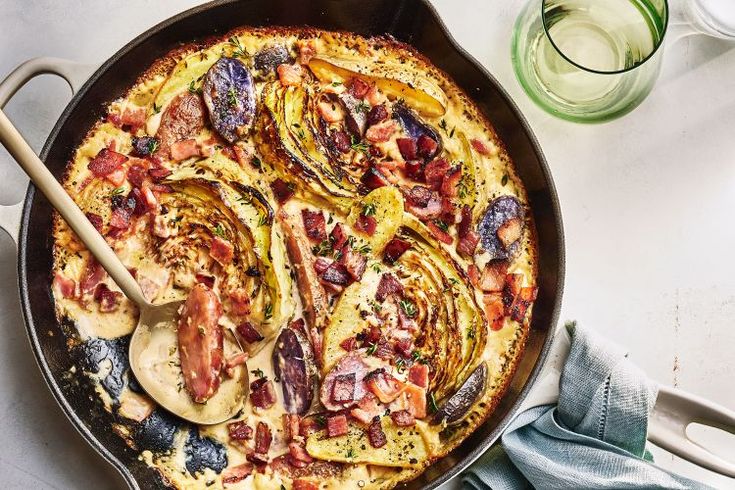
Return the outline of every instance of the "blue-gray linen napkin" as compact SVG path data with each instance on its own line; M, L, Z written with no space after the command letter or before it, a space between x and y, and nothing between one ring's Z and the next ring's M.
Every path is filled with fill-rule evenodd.
M502 444L496 444L463 474L462 490L569 489L695 489L711 488L654 466L652 457L646 449L647 421L656 399L657 387L614 346L584 329L568 324L567 329L571 338L571 349L560 379L559 404L534 407L520 414L509 426L502 437Z

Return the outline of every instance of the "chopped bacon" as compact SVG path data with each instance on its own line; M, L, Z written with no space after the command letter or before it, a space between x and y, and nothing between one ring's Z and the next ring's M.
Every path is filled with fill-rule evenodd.
M303 72L301 66L294 64L282 64L277 67L278 78L283 86L297 86L301 85Z
M54 292L60 295L65 298L73 298L77 296L76 285L75 281L64 276L60 273L56 273L52 285Z
M246 321L237 326L236 331L245 342L250 343L254 343L263 340L264 338L255 328L249 321Z
M405 337L399 340L394 344L394 348L396 352L406 358L410 358L413 350L413 339ZM403 310L399 309L399 314Z
M387 119L388 117L388 112L385 105L382 104L373 106L368 113L367 118L367 122L368 126L372 126L377 124Z
M250 462L258 466L259 470L263 468L269 463L269 459L267 454L256 452L251 452L246 455L246 459Z
M412 384L407 384L404 389L408 405L408 409L413 416L418 419L426 417L426 391L425 389Z
M310 61L316 54L317 50L315 41L312 39L307 40L300 40L296 42L298 53L298 63L302 65L307 65Z
M88 169L97 177L105 177L117 169L128 160L127 156L105 148L103 148L90 162L88 165Z
M322 257L318 257L314 263L314 269L318 275L322 275L329 267L333 261L329 259Z
M348 338L344 340L340 343L340 347L349 352L354 350L358 347L357 344L357 339L354 337L348 337Z
M168 169L159 164L154 164L148 171L149 175L153 181L158 182L169 176L172 172Z
M418 207L406 202L406 209L417 217L422 220L427 220L439 218L441 216L443 208L441 200L433 197L431 199L425 207Z
M450 198L446 197L442 197L441 200L442 211L440 216L441 220L448 224L458 224L461 220L461 211Z
M327 268L320 277L322 283L328 283L332 285L345 286L351 282L352 278L345 265L339 262L332 262Z
M510 309L515 299L520 293L523 282L523 275L518 273L506 274L505 281L505 286L503 289L502 296L503 304L505 308L505 314L510 315Z
M95 289L93 297L99 304L99 311L105 313L115 311L118 307L122 298L122 293L110 290L105 283L99 283Z
M235 159L240 166L244 166L249 164L252 160L252 156L251 152L246 152L245 149L238 145L233 145L230 147L235 155Z
M365 138L369 141L374 142L387 142L398 129L398 125L395 120L389 119L368 128L365 134Z
M397 138L396 143L401 154L406 161L416 160L418 148L417 147L417 140L414 138Z
M356 377L355 373L349 373L347 374L340 374L335 377L331 393L331 400L336 403L354 402L354 396L356 381Z
M399 307L398 312L399 327L404 330L408 330L412 331L416 330L418 326L412 317L408 316L404 310L404 309Z
M521 237L522 233L522 223L520 219L516 217L506 221L497 230L496 235L505 248L507 249Z
M250 314L250 296L245 288L237 288L229 292L228 296L229 298L230 313L235 315L244 316Z
M538 288L534 287L523 287L513 304L510 310L511 319L518 322L522 322L526 315L527 310L531 303L537 298Z
M479 153L482 155L489 156L493 154L493 150L488 144L478 139L474 138L470 140L471 146Z
M468 268L467 273L471 284L475 287L479 287L479 282L480 272L478 267L473 263Z
M225 485L236 483L241 481L248 477L253 472L254 468L253 464L247 462L237 466L231 467L226 468L222 473L222 483Z
M355 281L359 281L362 277L366 269L367 263L366 257L362 254L353 250L347 245L342 253L340 259L349 274Z
M277 400L276 394L273 383L266 378L262 377L251 383L250 387L251 391L250 396L253 406L262 409L266 409L272 407Z
M110 173L105 176L105 179L115 186L120 188L125 181L127 176L126 171L124 167L119 167L121 168L116 169Z
M257 424L255 439L255 452L262 454L267 454L270 448L272 441L272 435L271 430L267 423L261 421Z
M504 307L502 297L499 293L493 293L491 294L485 294L483 297L483 303L485 315L489 323L492 330L497 331L502 329L504 325Z
M318 104L317 108L320 115L327 123L335 123L343 120L345 116L343 111L339 105L335 102L322 101Z
M465 236L460 237L457 246L457 251L462 257L469 258L473 256L478 244L480 239L480 235L473 230L464 235Z
M403 384L393 376L385 372L385 370L381 368L368 374L365 379L367 385L371 392L383 403L389 403L397 398L401 393L403 389Z
M462 178L461 167L455 166L445 175L441 185L440 191L441 195L452 198L457 196L459 192L458 188L460 182Z
M368 103L375 107L384 103L387 99L385 95L381 92L377 85L371 85L371 86L367 93L365 97Z
M253 428L248 425L243 421L235 421L237 422L232 422L227 425L230 440L248 440L252 439L253 435Z
M366 96L370 88L370 85L359 77L352 77L348 83L348 89L351 94L356 98L361 99Z
M384 407L378 403L377 398L371 393L361 399L356 408L354 408L350 411L350 415L359 421L366 424L370 423L376 416L380 416L384 412Z
M310 481L301 479L295 479L292 484L292 490L319 490L319 485Z
M338 222L333 228L330 234L330 238L332 245L335 250L340 250L344 246L348 239L343 226Z
M122 126L128 126L133 133L146 124L146 112L144 108L140 108L132 109L126 107L122 114L120 118L120 122Z
M94 213L88 212L89 213L85 213L85 214L87 218L97 231L101 233L103 229L104 224L102 219L99 215Z
M95 259L90 257L87 262L85 269L80 279L80 286L82 294L92 294L95 290L97 286L102 280L106 276L106 272L102 266Z
M289 200L294 194L294 190L290 184L279 178L271 182L271 188L273 192L275 197L279 204L283 204Z
M172 159L176 161L184 160L191 157L200 155L200 151L195 139L190 138L173 143L170 147L170 154Z
M345 415L341 414L327 417L327 431L328 437L335 437L347 434L348 432L348 428L347 419Z
M323 424L315 417L308 417L301 420L298 434L303 437L308 437L308 436L318 432L319 430L323 428Z
M407 177L416 181L424 181L424 168L422 160L412 160L405 163L404 170Z
M309 464L315 460L309 455L304 446L303 443L295 442L290 442L289 445L289 453L293 459Z
M454 242L454 238L441 228L435 223L432 221L425 223L429 229L436 239L446 244L450 245Z
M382 303L389 295L403 292L403 286L393 274L389 273L383 273L378 285L375 297L378 302Z
M433 190L439 190L445 177L450 169L450 165L446 159L442 158L438 158L428 163L424 169L424 175L427 183Z
M420 387L424 388L428 388L429 376L429 368L426 364L416 363L411 366L408 375L408 380L412 383Z
M234 249L231 242L216 235L212 240L210 246L209 255L220 264L224 266L230 264L234 257Z
M147 176L147 171L145 167L141 165L136 163L129 168L127 175L128 180L133 186L138 188L142 187L143 183Z
M158 201L154 193L152 188L146 185L145 185L139 190L142 194L143 200L148 210L154 210L158 208ZM137 205L136 206L136 213L138 212ZM132 190L137 191L137 188Z
M292 441L298 438L300 434L301 418L298 414L291 414L285 413L282 417L284 429L284 436L287 441Z
M390 416L393 422L396 426L403 427L413 426L415 423L415 419L413 415L407 410L398 410L400 411L391 412Z
M361 178L362 184L369 189L373 190L383 186L389 185L389 181L387 180L385 175L375 166L371 165Z
M411 246L410 242L398 238L394 238L385 246L383 257L383 261L388 264L394 264Z
M339 130L333 130L330 134L335 148L341 153L346 153L350 151L352 146L351 140L349 136L345 131Z
M461 211L461 219L458 224L457 229L458 235L460 239L466 236L472 229L472 215L470 207L468 205L464 205Z
M420 135L417 141L417 149L418 155L424 158L429 158L435 154L438 147L438 143L432 138L426 135Z
M212 276L207 275L199 273L195 275L195 279L197 283L200 283L205 285L210 289L214 287L215 282L215 278Z
M368 428L367 432L369 441L372 447L379 448L387 444L387 438L383 430L381 425L380 418L376 417L371 423Z
M404 191L406 202L412 206L423 208L427 207L433 196L433 195L430 189L424 186L416 185Z
M244 352L240 352L225 360L225 372L229 378L233 378L235 375L235 368L242 365L245 365L248 359L248 354Z
M503 260L493 260L486 264L481 274L478 286L482 291L489 292L498 292L502 291L505 285L505 281L508 267L507 261Z
M373 235L377 227L377 219L373 216L367 216L360 214L355 224L355 229L369 236Z
M324 214L320 211L312 211L308 209L303 209L301 214L306 234L312 241L319 242L327 239Z

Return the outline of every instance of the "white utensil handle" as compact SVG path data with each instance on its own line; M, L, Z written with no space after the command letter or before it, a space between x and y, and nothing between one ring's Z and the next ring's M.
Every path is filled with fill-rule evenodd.
M22 168L34 184L46 197L52 205L61 215L129 299L142 308L149 304L138 284L101 235L94 227L61 185L38 157L4 113L0 109L0 142ZM6 79L0 92L0 102L13 95L20 85L37 74L51 71L50 63L37 61L36 64L22 65ZM76 82L69 81L70 85L74 88ZM64 73L59 73L65 77Z

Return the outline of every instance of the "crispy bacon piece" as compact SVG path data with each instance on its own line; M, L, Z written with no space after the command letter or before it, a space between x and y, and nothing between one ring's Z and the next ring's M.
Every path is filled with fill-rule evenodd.
M222 329L218 323L222 313L222 307L215 293L202 284L197 284L191 290L183 307L177 331L182 373L185 387L196 403L204 403L216 393L220 383L220 376L223 366L223 340Z
M426 182L432 189L439 190L445 177L450 169L450 165L445 158L437 158L427 164L424 170L424 174Z
M432 221L428 221L426 224L429 229L436 239L446 244L451 245L455 239L445 231Z
M439 218L441 216L443 208L441 200L433 196L425 207L414 206L407 202L406 205L406 210L408 211L423 221Z
M332 370L327 373L323 380L320 390L320 399L325 408L331 411L336 411L354 406L360 400L369 392L363 378L368 374L368 367L365 363L364 358L364 354L356 350L345 355ZM345 374L355 374L355 385L352 402L336 403L332 401L332 388L335 382L336 377Z
M522 322L526 315L527 309L536 298L539 289L535 287L522 287L520 293L512 305L510 312L511 319L518 322Z
M463 205L461 212L461 219L457 226L457 232L460 239L466 236L472 231L472 216L470 207L467 205Z
M273 192L275 197L279 204L283 204L289 200L294 194L294 191L291 185L282 180L283 179L278 178L271 183L271 188Z
M394 345L394 350L398 353L405 358L410 358L413 350L413 339L405 337L397 341ZM399 312L401 311L399 308Z
M203 284L209 288L212 289L214 286L215 282L215 278L212 276L207 275L199 273L195 275L195 279L197 283L199 283Z
M105 179L115 186L120 187L125 182L127 174L124 167L120 167L112 172L105 176Z
M351 149L351 140L349 136L345 131L339 130L333 130L330 134L335 148L341 153L348 153Z
M384 104L379 104L381 105L376 105L369 110L367 117L367 122L368 126L372 126L377 124L387 119L388 117L388 112Z
M229 298L229 312L234 315L243 316L250 314L250 296L245 288L237 288L229 292L228 296Z
M502 292L502 298L505 309L505 314L510 316L510 309L515 299L520 293L523 282L523 275L518 273L506 274L505 281L505 285Z
M259 470L263 470L268 463L269 463L269 459L267 454L260 453L256 452L251 452L246 455L246 459L257 466Z
M100 282L95 289L94 294L94 299L99 303L99 311L105 313L114 311L118 309L122 297L122 293L110 290L106 284Z
M294 64L282 64L277 67L278 78L283 86L299 86L302 82L303 71L300 65Z
M106 272L102 266L94 258L90 257L87 262L85 269L82 274L80 280L81 294L92 294L95 290L97 286L106 276Z
M344 112L341 108L336 102L331 102L323 101L318 104L317 108L319 113L323 120L329 123L335 123L343 120L345 116Z
M399 328L412 331L417 330L418 326L412 317L408 316L404 310L404 309L399 307L398 312Z
M474 263L469 265L467 272L470 283L475 287L479 287L479 282L480 272L478 267Z
M255 452L262 454L267 454L270 448L272 441L272 435L271 430L267 423L261 421L257 424L255 439Z
M296 46L298 51L298 63L302 65L307 65L312 58L316 55L317 51L316 44L312 38L308 40L300 40L296 42Z
M119 196L114 196L111 203L112 211L110 221L110 226L119 230L127 230L130 225L131 216L135 213L139 206L136 197L134 197L133 192L138 189L134 189L127 197ZM144 202L141 206L145 206Z
M340 260L354 281L358 281L361 279L366 269L367 260L365 256L358 252L354 251L349 247L345 247L341 255Z
M333 387L332 385L331 400L336 403L354 402L355 387L356 383L356 377L355 373L349 373L347 374L340 374L335 377Z
M128 181L135 187L140 188L143 184L148 175L147 170L143 165L136 163L129 168L127 174Z
M415 423L415 419L413 415L407 410L398 410L400 411L395 411L390 414L392 420L395 425L400 427L404 427L413 426Z
M359 421L365 424L369 424L376 416L380 416L385 410L384 406L380 405L376 397L371 393L369 393L361 399L356 408L354 408L350 411L350 415Z
M237 466L231 467L226 468L222 473L222 481L224 485L233 484L239 482L243 480L248 477L252 473L254 469L254 465L250 463L244 463Z
M77 296L76 285L75 281L66 277L60 273L57 272L54 277L52 287L55 293L60 295L65 298L74 298Z
M263 409L267 409L273 406L277 400L276 393L274 387L273 382L264 377L262 377L251 383L250 387L251 391L250 396L253 406Z
M389 181L388 181L383 173L375 166L371 165L361 178L362 184L369 189L373 190L383 186L389 185Z
M348 432L348 427L346 415L340 414L327 417L327 431L328 437L335 437L347 434Z
M328 283L332 285L345 286L351 282L352 278L345 265L339 262L332 262L322 274L320 277L323 283Z
M292 441L299 437L300 433L301 421L301 417L296 414L291 414L285 413L282 417L284 429L284 436L287 441Z
M488 144L478 139L474 138L470 140L471 146L479 153L482 155L489 156L493 154L492 148Z
M227 425L230 440L248 440L252 439L253 435L253 429L243 421L235 421L237 422L232 422Z
M321 211L312 211L308 209L303 209L301 213L305 231L307 236L313 241L317 242L317 243L327 239L325 224L326 223L324 215Z
M319 420L315 417L307 417L301 420L299 430L299 435L303 437L308 437L308 436L317 432L323 428L325 424L319 422Z
M390 273L383 273L378 285L375 298L378 302L382 303L389 295L397 293L402 293L403 289L402 285L394 275Z
M424 388L428 388L429 378L429 368L427 365L419 363L414 363L409 370L408 379L409 381L417 386Z
M369 236L373 235L377 227L377 219L373 216L365 216L361 214L358 218L355 224L355 229Z
M244 341L251 344L265 339L249 321L245 321L237 326L236 331Z
M494 260L487 263L484 268L480 277L478 287L485 292L499 292L503 290L505 286L505 282L508 266L507 260Z
M352 77L347 84L349 92L356 98L361 99L366 96L370 88L370 85L359 77Z
M480 239L480 235L474 231L470 231L462 237L460 237L457 246L457 251L462 257L469 258L473 257L474 253L476 249Z
M406 161L415 160L417 159L417 151L418 153L417 140L414 138L397 138L396 143L401 154Z
M408 410L414 417L418 419L426 417L426 391L425 389L412 384L405 385L404 391L408 405Z
M105 148L103 148L90 162L88 165L88 169L97 177L105 177L117 169L128 160L127 156Z
M97 214L89 212L85 213L85 214L87 218L97 231L101 233L103 229L104 225L102 218Z
M492 293L483 295L483 306L486 317L492 330L497 331L502 329L504 325L504 307L501 294L497 293Z
M496 235L505 248L507 249L521 237L522 233L522 221L516 217L505 221L497 230Z
M405 175L409 178L419 182L424 181L424 168L422 160L412 160L405 162L404 170Z
M357 339L354 337L348 337L348 338L344 340L340 343L340 347L349 352L354 350L357 349Z
M398 129L398 125L395 120L389 119L369 127L365 134L365 138L369 141L376 143L389 141L391 137Z
M458 195L458 187L462 177L461 167L455 166L447 172L442 181L440 192L442 196L453 198Z
M333 228L330 234L330 240L335 251L336 250L340 250L346 243L348 239L347 235L344 230L343 226L338 222Z
M195 139L190 138L172 143L170 147L170 155L173 160L180 161L187 159L191 157L200 155L200 151Z
M398 261L398 260L411 246L410 242L397 238L393 238L386 246L384 250L383 257L383 261L388 264L391 265Z
M369 441L372 447L377 448L384 446L387 442L387 438L382 428L381 422L379 417L376 417L371 423L368 427L367 432Z
M303 443L295 442L290 442L289 445L289 454L294 460L309 464L315 460L309 455L304 446Z
M171 175L172 171L166 168L161 165L156 163L151 166L148 171L148 174L154 182L159 182Z
M209 255L220 264L224 266L230 264L234 257L234 249L231 242L216 235L212 240L210 246Z
M292 482L292 490L319 490L319 485L315 483L308 480L297 479Z
M426 208L432 199L433 195L430 189L424 186L416 185L405 191L404 192L407 204L420 208Z
M318 257L314 263L314 269L318 275L322 276L325 272L333 262L332 260L322 257Z
M424 134L425 135L420 135L417 141L417 149L418 155L424 158L428 158L435 154L438 147L438 143L434 139L429 136Z
M226 360L224 369L226 374L229 378L233 378L235 375L235 368L242 365L245 365L248 359L248 354L244 352L239 352Z
M371 372L366 376L365 381L370 390L378 399L381 403L389 403L397 398L402 393L404 385L401 382L381 368Z

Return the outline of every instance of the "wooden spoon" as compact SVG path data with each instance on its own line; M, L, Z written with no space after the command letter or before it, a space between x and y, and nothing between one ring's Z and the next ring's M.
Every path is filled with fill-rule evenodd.
M151 397L164 408L182 418L198 424L216 424L232 418L243 406L248 394L248 379L247 368L244 364L235 368L233 377L224 379L216 393L204 404L195 403L183 387L183 377L179 366L178 343L176 331L181 301L174 301L163 304L152 304L144 295L139 285L103 238L0 109L0 141L26 173L34 184L45 196L124 293L139 309L139 320L130 342L129 355L130 366L138 382Z

